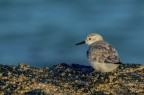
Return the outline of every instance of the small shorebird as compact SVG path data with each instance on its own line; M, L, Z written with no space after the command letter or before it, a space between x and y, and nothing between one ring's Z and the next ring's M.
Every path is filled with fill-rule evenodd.
M93 34L89 34L86 38L85 41L83 41L75 45L85 44L89 45L89 48L87 52L87 57L89 62L94 69L99 72L110 72L115 69L120 65L118 64L121 64L117 51L109 44L104 41L101 35L95 33L91 33Z

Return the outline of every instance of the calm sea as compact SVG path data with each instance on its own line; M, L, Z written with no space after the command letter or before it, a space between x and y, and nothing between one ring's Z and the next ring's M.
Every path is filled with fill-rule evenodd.
M31 66L42 67L47 66L49 67L59 63L66 63L70 64L75 63L80 64L89 65L86 56L86 52L89 47L85 45L79 46L75 46L76 43L84 40L87 34L94 32L102 35L106 41L116 48L120 56L122 62L127 63L133 63L144 64L144 5L144 0L118 0L120 1L112 0L107 1L105 0L22 0L1 0L0 3L0 64L16 65L19 63L24 63Z

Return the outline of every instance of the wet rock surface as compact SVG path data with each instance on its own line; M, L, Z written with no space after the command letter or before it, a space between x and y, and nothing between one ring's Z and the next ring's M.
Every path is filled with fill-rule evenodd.
M103 73L97 72L92 68L93 67L76 64L69 65L62 63L63 64L58 64L49 69L48 67L40 68L30 67L24 64L19 64L18 66L0 65L0 95L84 95L107 95L111 94L122 95L144 95L144 66L143 66L139 64L124 64L119 66L115 71L107 73Z

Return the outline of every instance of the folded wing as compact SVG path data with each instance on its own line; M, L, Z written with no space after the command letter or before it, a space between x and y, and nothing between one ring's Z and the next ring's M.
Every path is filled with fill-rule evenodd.
M96 61L102 63L109 63L120 64L120 62L118 54L116 50L114 49L116 48L114 48L107 43L103 41L99 41L94 43L89 47L89 49L87 53L88 56L87 56L90 61Z

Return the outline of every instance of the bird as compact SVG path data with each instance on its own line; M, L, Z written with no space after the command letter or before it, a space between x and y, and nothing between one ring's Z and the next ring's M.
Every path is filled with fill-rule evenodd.
M122 65L122 62L121 62L118 54L115 48L114 48L108 43L104 41L102 36L96 33L92 33L88 35L87 35L86 39L84 39L86 40L76 44L77 45L86 44L90 47L89 48L87 51L87 55L88 61L94 69L98 72L110 72L117 68L121 63Z

